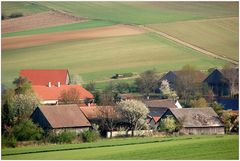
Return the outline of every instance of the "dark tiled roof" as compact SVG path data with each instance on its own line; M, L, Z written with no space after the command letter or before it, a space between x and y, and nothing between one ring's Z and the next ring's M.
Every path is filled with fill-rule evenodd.
M183 122L183 127L216 127L223 126L223 125L219 119L218 115L215 112L211 107L207 107L203 108L191 108L173 109L175 108L169 109L178 120L182 120Z
M53 128L61 128L80 127L88 127L92 125L90 123L77 105L57 105L55 106L41 106L40 109L43 114L46 118L52 127Z
M218 103L223 105L225 110L230 110L228 109L235 110L239 110L239 99L230 99L218 98L217 101Z
M177 106L176 106L174 101L173 100L165 99L159 99L157 100L144 100L143 103L146 104L147 107L157 107L172 108L177 108Z
M216 83L214 84L222 82L228 83L226 82L228 81L222 73L222 72L217 69L216 69L210 74L209 75L204 81L206 83Z

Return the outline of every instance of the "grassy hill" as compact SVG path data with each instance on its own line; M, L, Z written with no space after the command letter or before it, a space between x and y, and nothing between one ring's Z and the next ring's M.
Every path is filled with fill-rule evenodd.
M200 19L204 19L220 17L238 16L238 3L218 2L181 2L154 2L150 3L146 2L87 2L39 2L39 4L51 8L68 12L74 15L80 16L87 17L91 19L99 19L122 23L138 24L161 23L172 22L189 20Z
M193 64L200 69L206 69L210 67L222 66L227 62L207 56L193 50L177 44L174 42L167 40L152 33L147 33L145 34L131 36L127 36L86 40L66 41L53 44L38 46L34 47L10 50L7 50L2 53L2 73L4 76L2 79L2 83L7 84L11 82L18 74L19 70L24 69L34 69L38 68L49 69L65 68L69 69L70 73L80 74L85 82L92 80L96 81L99 80L104 80L108 79L115 73L137 72L138 73L146 70L155 68L160 72L179 69L186 64Z
M149 137L143 138L135 138L113 139L109 140L105 139L101 141L94 143L70 144L56 145L47 145L36 147L26 147L11 149L2 149L2 159L63 159L67 160L72 159L89 159L93 160L96 159L100 160L107 159L114 160L129 159L127 160L133 159L137 160L144 159L153 159L162 160L167 159L180 160L188 159L195 160L193 159L221 160L225 160L232 159L236 160L239 158L238 151L238 135L224 135L220 136L182 136L178 137L156 138Z
M25 16L41 12L48 11L49 9L47 7L37 4L34 2L2 2L2 13L6 16L8 16L12 14L13 13L21 13Z
M231 18L225 18L213 19L193 21L178 22L170 23L158 24L148 25L152 28L166 33L179 39L195 45L219 55L228 57L235 60L238 60L238 55L239 51L238 48L239 42L238 38L239 32L238 34L239 24L238 25L239 20L238 17L233 17Z

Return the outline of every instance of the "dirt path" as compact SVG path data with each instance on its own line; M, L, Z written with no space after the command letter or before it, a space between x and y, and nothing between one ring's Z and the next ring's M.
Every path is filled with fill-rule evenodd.
M225 57L220 56L215 54L211 52L196 46L186 42L178 39L167 34L163 32L157 31L151 28L141 25L139 25L139 27L146 30L147 31L153 32L166 38L176 42L185 46L193 49L207 55L211 56L215 58L224 60L230 62L234 64L239 64L238 61L236 61L232 59Z

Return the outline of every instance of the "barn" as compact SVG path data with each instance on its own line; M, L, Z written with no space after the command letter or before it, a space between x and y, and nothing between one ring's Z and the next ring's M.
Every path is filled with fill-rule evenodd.
M224 125L221 122L218 116L215 112L211 107L206 107L202 108L184 108L180 109L174 108L168 109L168 111L160 118L162 119L166 118L168 116L173 116L177 122L181 123L182 127L180 131L180 133L185 134L197 134L195 135L202 134L223 134L225 133L224 129Z
M31 116L32 121L37 124L45 130L43 131L53 131L57 133L65 129L69 129L70 130L78 133L84 130L88 130L91 126L90 122L88 120L77 105L63 105L49 106L43 105L45 106L37 107Z

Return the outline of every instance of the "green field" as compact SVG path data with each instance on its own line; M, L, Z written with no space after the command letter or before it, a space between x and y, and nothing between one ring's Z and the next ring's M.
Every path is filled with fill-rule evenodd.
M222 56L228 57L235 60L238 60L238 55L239 51L238 48L239 42L238 38L239 34L238 29L239 31L239 20L237 16L232 18L223 18L208 20L190 21L159 24L147 25L150 27L159 31L161 31L179 39L195 45L199 47L203 48L216 54Z
M162 23L188 20L221 17L238 16L238 3L218 2L212 2L210 3L202 2L154 2L150 3L146 2L39 2L39 4L49 7L54 9L63 10L72 14L79 16L87 17L91 19L99 19L111 21L120 23L141 24L158 23Z
M48 11L49 9L47 7L37 4L34 2L2 2L2 13L6 16L8 16L13 13L22 13L24 16L33 14L41 12Z
M236 161L239 157L238 152L238 135L226 135L222 136L182 136L178 137L156 138L151 137L141 138L135 138L113 139L109 140L105 139L94 143L70 144L56 145L49 145L34 147L26 147L11 149L2 149L2 159L29 159L63 159L67 160L72 159L89 159L93 160L95 159L99 160L108 159L112 160L129 159L152 159L152 160L156 159L160 160L169 159L181 160L188 159L194 160L195 159L220 160L235 159Z
M193 50L177 44L174 42L167 40L152 33L146 33L146 34L108 38L97 39L89 40L60 42L60 43L46 45L20 49L8 50L2 52L2 75L3 73L2 83L9 86L13 79L18 76L19 70L24 69L63 69L68 68L71 74L80 74L85 82L90 81L106 80L116 73L121 73L132 72L137 73L142 72L148 69L155 69L160 72L179 69L184 65L189 63L194 65L200 69L206 69L210 67L222 66L227 62L207 56Z
M6 37L19 36L27 35L42 34L54 32L71 31L76 30L89 28L100 27L113 25L114 23L106 21L91 20L89 21L77 23L68 24L64 25L56 26L44 28L35 29L23 31L15 32L8 33L2 34L2 37Z

